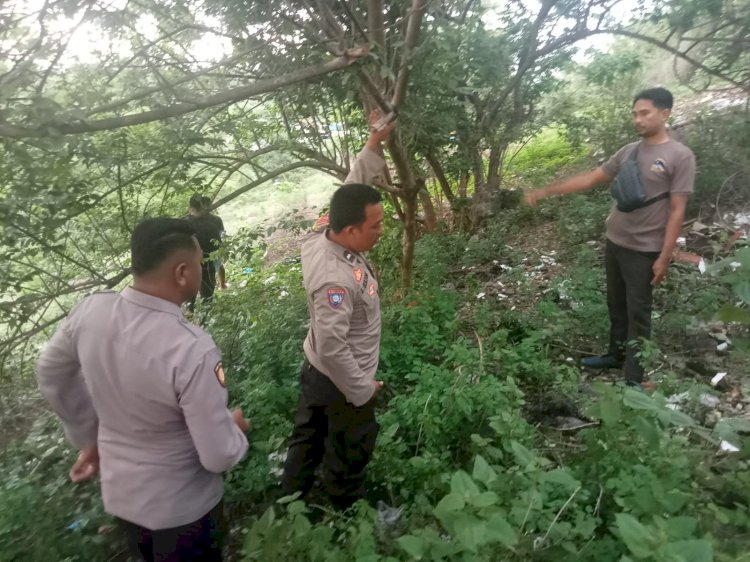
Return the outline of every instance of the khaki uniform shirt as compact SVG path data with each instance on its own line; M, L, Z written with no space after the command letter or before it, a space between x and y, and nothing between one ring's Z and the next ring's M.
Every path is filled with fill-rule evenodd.
M153 530L175 527L195 521L216 506L223 494L222 472L234 466L245 455L248 444L245 436L235 424L229 411L220 354L211 337L198 327L188 322L177 305L126 287L121 293L109 292L92 295L75 307L43 351L36 369L40 389L62 420L69 438L77 448L98 444L103 498L106 511L120 518Z
M361 406L371 399L374 393L375 374L378 366L381 326L380 307L377 279L364 256L350 251L328 239L325 231L314 235L302 245L302 268L310 315L310 327L304 346L306 357L315 368L328 376L349 402L356 406ZM345 182L369 184L384 170L385 162L378 154L366 148L358 155Z
M625 146L614 155L602 166L602 170L612 178L616 176L623 162L630 158L632 151L638 148L638 162L647 200L664 193L687 194L693 192L696 166L694 156L690 149L677 141L671 139L666 143L654 145L639 141ZM670 210L670 202L667 198L628 213L619 212L614 204L606 222L606 234L608 239L617 245L633 250L645 252L660 252L663 246L665 232Z

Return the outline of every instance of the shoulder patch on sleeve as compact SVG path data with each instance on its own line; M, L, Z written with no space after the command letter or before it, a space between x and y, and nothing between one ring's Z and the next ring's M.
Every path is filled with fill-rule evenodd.
M312 232L321 232L325 230L329 225L329 214L325 214L320 216L314 224L312 228Z
M337 309L343 304L346 293L345 289L341 287L332 287L327 290L327 296L329 305L333 308Z
M216 365L214 369L215 374L219 383L220 383L222 387L226 387L225 380L225 376L222 363L220 360Z

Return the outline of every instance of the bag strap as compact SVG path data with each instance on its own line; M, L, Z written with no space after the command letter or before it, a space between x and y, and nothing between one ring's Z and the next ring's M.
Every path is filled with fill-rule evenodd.
M643 208L648 206L658 201L666 199L670 197L670 192L668 191L660 194L642 203L638 208Z
M632 161L637 162L637 159L639 151L640 144L640 140L636 145L635 149L630 154L628 159Z

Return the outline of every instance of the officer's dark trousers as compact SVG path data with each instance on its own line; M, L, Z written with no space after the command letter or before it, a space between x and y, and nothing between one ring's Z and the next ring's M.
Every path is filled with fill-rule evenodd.
M626 380L640 383L643 379L644 370L636 356L640 349L640 338L650 339L651 333L652 294L653 264L659 256L659 252L640 252L624 248L607 240L605 252L605 264L607 283L607 299L611 326L609 353L625 359L624 372Z
M131 559L148 562L222 562L221 551L224 531L223 502L220 502L217 506L197 521L186 525L168 529L150 530L128 521L118 520L126 535Z
M304 496L314 485L316 469L322 468L322 488L332 505L339 509L345 509L363 496L366 467L371 457L379 427L375 419L374 398L361 407L356 407L346 401L344 396L326 375L322 374L305 359L301 373L301 393L282 479L282 489L286 495L300 490Z
M215 260L205 261L201 264L202 275L200 293L203 303L208 304L212 302L216 284L216 275ZM189 301L188 306L189 310L194 310L196 298L195 297Z

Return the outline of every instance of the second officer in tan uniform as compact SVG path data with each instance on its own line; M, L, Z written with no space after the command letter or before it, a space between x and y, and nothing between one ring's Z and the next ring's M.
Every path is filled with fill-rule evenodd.
M81 452L70 474L75 483L92 476L100 469L104 510L121 520L133 559L153 560L217 562L221 559L221 540L223 483L221 473L236 465L247 452L247 424L240 410L229 411L220 353L210 336L184 318L180 305L197 295L201 282L201 251L192 224L181 219L151 218L136 225L130 242L134 283L120 293L104 292L89 296L73 308L42 353L36 370L40 389L63 422L68 438Z
M282 479L284 493L309 492L314 483L316 470L322 462L323 491L336 508L345 509L364 495L365 470L373 451L378 430L374 409L375 397L383 382L374 380L379 358L381 323L377 280L363 253L373 248L383 231L383 207L380 193L369 185L384 169L385 163L380 153L380 144L394 128L393 124L371 134L365 147L355 161L344 185L335 192L331 200L328 228L308 240L302 247L302 265L311 323L304 345L305 357L301 373L301 394Z

